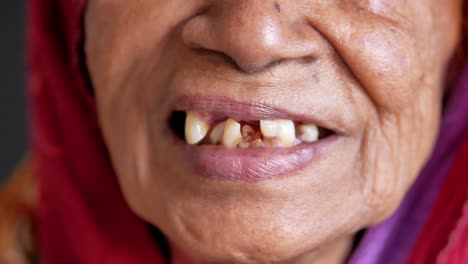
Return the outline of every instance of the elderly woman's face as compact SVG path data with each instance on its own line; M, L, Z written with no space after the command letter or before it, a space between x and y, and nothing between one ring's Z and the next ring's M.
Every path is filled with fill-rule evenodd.
M124 196L136 214L159 228L174 245L196 258L213 261L260 262L286 261L307 256L389 216L396 208L430 154L438 129L446 65L456 44L461 1L419 0L406 1L380 0L319 1L175 0L140 1L116 0L89 0L86 18L86 54L103 132Z

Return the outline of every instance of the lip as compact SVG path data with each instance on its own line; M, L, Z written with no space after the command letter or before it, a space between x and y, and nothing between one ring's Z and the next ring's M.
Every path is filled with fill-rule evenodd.
M263 148L241 149L231 149L220 146L201 145L199 146L189 145L179 139L174 137L176 147L181 158L200 176L209 180L240 181L249 183L253 183L273 179L277 179L295 175L306 167L312 166L326 156L331 154L335 146L341 141L342 137L336 134L315 142L297 145L289 148Z
M333 152L334 148L344 137L344 132L337 127L330 124L319 118L302 114L292 113L284 109L255 102L238 101L223 97L185 95L177 97L172 103L171 111L182 111L193 110L209 113L212 119L229 117L238 120L248 121L253 120L276 119L289 119L297 122L312 123L335 132L329 136L312 143L303 143L289 148L271 147L239 149L231 149L223 146L203 145L190 145L173 134L174 146L176 146L178 155L198 175L209 180L238 181L252 183L295 175L306 167L311 166Z

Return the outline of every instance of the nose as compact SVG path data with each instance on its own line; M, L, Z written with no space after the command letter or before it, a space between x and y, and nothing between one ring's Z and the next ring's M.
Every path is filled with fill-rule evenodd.
M217 0L206 11L190 19L184 26L182 36L184 43L191 48L208 50L228 57L239 70L248 73L258 72L267 67L287 60L308 59L316 57L318 48L317 35L300 15L296 14L286 16L284 9L276 2L265 0L260 1L252 0L233 0L229 1Z

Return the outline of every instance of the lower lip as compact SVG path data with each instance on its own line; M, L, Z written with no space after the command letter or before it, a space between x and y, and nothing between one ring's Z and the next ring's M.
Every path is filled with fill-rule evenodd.
M199 176L213 180L236 181L250 182L252 183L291 176L299 172L306 167L317 163L318 161L332 152L333 148L340 140L343 136L333 135L313 143L303 144L288 148L262 148L240 149L231 149L221 146L199 145L189 145L182 141L177 142L182 157L195 171Z

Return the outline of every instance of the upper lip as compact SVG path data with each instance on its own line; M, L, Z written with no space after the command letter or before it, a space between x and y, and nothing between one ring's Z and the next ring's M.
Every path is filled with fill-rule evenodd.
M220 118L232 118L236 120L248 121L282 119L287 119L306 124L314 124L320 127L331 131L342 136L346 134L346 130L343 125L338 122L332 122L325 117L306 113L296 113L292 112L287 109L255 101L240 101L228 97L199 95L195 94L193 95L182 95L175 97L170 106L171 111L196 111L205 112Z

